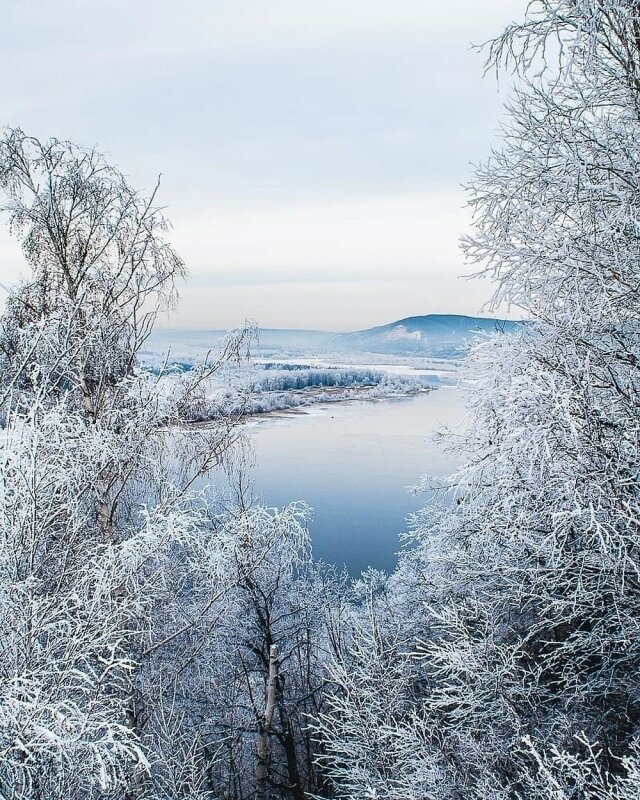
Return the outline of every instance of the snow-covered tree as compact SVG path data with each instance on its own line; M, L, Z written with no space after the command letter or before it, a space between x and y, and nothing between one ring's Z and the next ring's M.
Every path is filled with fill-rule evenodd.
M335 592L333 576L313 567L307 524L309 511L303 504L293 504L282 509L267 509L256 505L242 508L222 519L218 537L233 567L227 572L234 587L219 609L214 634L201 660L209 673L208 685L216 687L212 713L203 716L200 732L205 742L216 743L217 752L210 760L211 786L229 797L288 798L299 800L318 789L324 779L315 764L309 719L321 709L324 681L325 637L323 627L324 612Z
M435 722L454 782L441 781L438 797L490 798L630 798L637 796L637 740L640 729L640 569L638 544L640 441L640 290L638 265L640 252L640 7L635 0L539 0L528 4L526 19L489 44L489 65L514 67L518 85L509 109L502 146L478 172L470 193L476 231L464 242L469 258L497 280L496 302L508 302L522 309L531 320L519 334L480 344L468 364L469 428L457 443L464 463L441 506L428 505L415 519L415 548L405 554L393 582L405 598L414 596L415 657L424 672L424 692L414 700L415 712ZM363 796L349 781L361 762L355 753L344 767L346 797Z
M111 789L135 763L139 748L126 723L125 688L132 665L126 652L122 611L113 592L92 532L93 520L84 477L88 458L100 458L100 449L90 450L79 443L76 421L53 411L34 408L32 417L11 423L4 433L1 454L2 491L0 498L0 736L1 745L0 795L10 798L93 796L94 792Z
M535 778L552 752L580 755L582 738L592 744L593 768L616 775L632 752L640 721L640 651L637 646L637 622L640 606L637 520L640 516L638 482L640 417L638 400L640 343L638 273L640 203L638 74L640 9L635 2L532 2L525 23L512 26L489 49L493 63L504 57L524 73L506 127L504 146L478 174L471 191L477 230L466 242L467 253L499 281L496 299L512 302L529 312L534 324L516 337L486 344L476 352L470 384L472 424L462 446L470 459L456 480L453 506L438 514L425 511L418 533L432 570L435 631L422 652L440 682L429 703L441 711L465 752L490 765L504 791L512 793L529 784L529 796L535 796Z
M320 749L318 757L331 781L336 796L343 798L367 798L379 800L431 800L446 796L442 788L449 782L449 767L441 751L433 720L419 701L426 689L419 663L412 656L412 640L408 638L398 599L384 576L370 569L342 599L342 603L333 605L328 629L335 633L330 638L332 656L327 666L328 685L324 707L313 722Z
M0 208L8 214L11 230L21 241L30 276L12 292L0 322L0 400L4 430L0 444L3 491L0 499L2 582L1 588L0 681L6 694L0 701L3 756L0 771L0 791L9 798L86 798L119 791L135 798L143 795L148 776L161 768L162 754L148 746L153 737L139 719L145 704L138 677L148 656L143 638L155 615L179 614L177 609L159 608L158 598L167 595L167 586L212 545L209 502L189 493L195 479L226 459L238 437L239 414L220 414L208 428L186 431L204 397L204 383L229 359L239 357L248 337L243 332L230 336L214 359L170 384L138 367L137 356L158 312L175 297L175 279L185 272L181 261L163 238L168 224L152 199L142 199L100 155L57 140L42 143L14 129L0 138ZM211 556L207 588L212 602L225 587L218 558Z

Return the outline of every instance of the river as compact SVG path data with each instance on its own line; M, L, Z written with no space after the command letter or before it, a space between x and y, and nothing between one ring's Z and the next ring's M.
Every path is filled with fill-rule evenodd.
M369 565L389 572L395 564L399 533L406 530L406 516L426 502L429 498L412 496L407 487L417 484L421 474L449 475L456 466L455 460L432 437L445 426L460 431L464 416L461 392L454 387L443 387L432 392L410 397L369 402L336 403L312 408L305 413L269 416L249 426L255 463L249 470L255 496L269 505L283 505L293 500L303 500L315 509L310 529L315 557L347 567L354 576Z

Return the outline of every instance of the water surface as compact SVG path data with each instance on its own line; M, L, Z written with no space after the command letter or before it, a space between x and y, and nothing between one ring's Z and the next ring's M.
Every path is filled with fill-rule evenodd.
M393 568L399 533L406 529L406 516L426 502L429 498L412 496L406 488L417 483L421 474L447 475L457 464L433 439L433 433L445 427L459 431L463 417L461 392L453 387L444 387L427 394L375 402L353 402L312 408L307 413L278 417L273 415L251 425L249 431L254 450L255 464L250 470L256 496L270 505L283 505L293 500L303 500L315 509L310 528L315 556L347 567L353 575L370 565L387 571Z

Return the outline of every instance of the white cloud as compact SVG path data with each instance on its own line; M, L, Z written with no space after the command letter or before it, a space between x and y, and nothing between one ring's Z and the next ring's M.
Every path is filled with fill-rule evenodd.
M490 294L490 287L484 281L475 281L471 287L467 286L461 303L462 280L443 271L441 275L410 279L331 282L327 281L306 284L290 283L241 286L185 287L181 293L183 307L188 309L188 315L174 315L162 321L162 327L209 329L229 328L239 325L246 319L254 320L263 327L285 327L340 331L361 329L409 316L430 313L450 313L453 307L458 313L478 314Z
M457 239L467 223L467 212L462 207L464 200L462 191L438 190L430 192L355 198L320 203L316 202L280 207L229 211L222 207L213 207L201 214L174 220L173 241L191 266L192 273L199 283L209 278L211 283L235 281L239 283L266 279L274 271L294 278L302 270L317 281L326 269L335 274L343 270L350 275L359 274L363 279L377 272L418 274L430 265L461 263ZM237 276L230 279L230 270Z
M494 0L489 4L465 0L394 0L322 0L186 0L178 5L172 0L136 3L129 0L108 0L98 3L88 3L84 0L60 0L54 4L46 0L24 3L19 0L6 0L7 28L13 29L13 49L27 49L29 44L49 50L63 43L69 52L77 48L90 62L105 61L112 63L115 57L137 61L150 57L196 56L204 52L231 55L244 55L272 49L313 47L347 39L361 43L377 39L390 40L399 35L421 36L425 41L463 35L477 41L491 34L522 11L522 4L511 0Z
M459 236L470 222L461 190L436 190L428 193L355 198L338 202L234 212L213 208L199 216L176 221L173 240L191 267L191 279L183 290L180 310L164 323L174 327L216 328L241 324L244 318L256 319L262 326L285 326L327 329L361 328L413 314L451 312L478 313L492 292L488 281L467 282L462 275L468 271L458 246Z
M264 326L331 329L360 328L412 314L456 312L475 314L489 298L492 289L487 282L467 282L462 275L468 271L458 246L459 236L469 222L462 191L442 190L412 194L353 198L337 202L299 204L291 206L230 210L222 206L176 221L171 240L190 267L190 277L181 290L181 302L177 311L161 324L173 327L215 328L236 326L249 317ZM14 280L21 263L19 250L4 234L0 238L0 258L3 280Z
M494 82L481 79L482 59L469 52L469 41L482 42L523 11L522 0L495 0L485 5L471 0L203 0L102 0L96 4L80 0L4 0L0 44L0 71L9 78L0 87L4 120L39 136L56 135L100 148L142 188L152 186L158 171L166 174L160 194L176 227L171 238L193 271L176 324L206 326L209 302L220 325L233 324L246 316L269 317L264 325L323 324L343 328L356 319L368 322L432 310L476 312L488 293L457 279L465 270L457 240L467 224L463 193L454 187L468 176L467 163L487 152L496 128L499 103ZM0 230L0 275L3 283L15 279L22 259Z

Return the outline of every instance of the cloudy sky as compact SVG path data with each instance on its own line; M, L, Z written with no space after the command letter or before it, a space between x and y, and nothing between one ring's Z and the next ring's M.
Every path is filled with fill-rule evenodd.
M493 75L482 78L482 57L470 49L522 15L524 0L312 0L0 0L0 96L1 122L44 138L51 135L98 147L141 188L149 190L162 172L161 200L174 225L172 240L191 268L179 308L165 324L174 327L215 328L234 326L249 317L264 326L352 330L414 314L452 312L476 314L492 293L489 283L462 279L467 271L457 241L469 224L460 184L470 179L470 163L483 159L496 140L505 93ZM22 270L19 252L3 230L0 234L0 273L6 285Z

